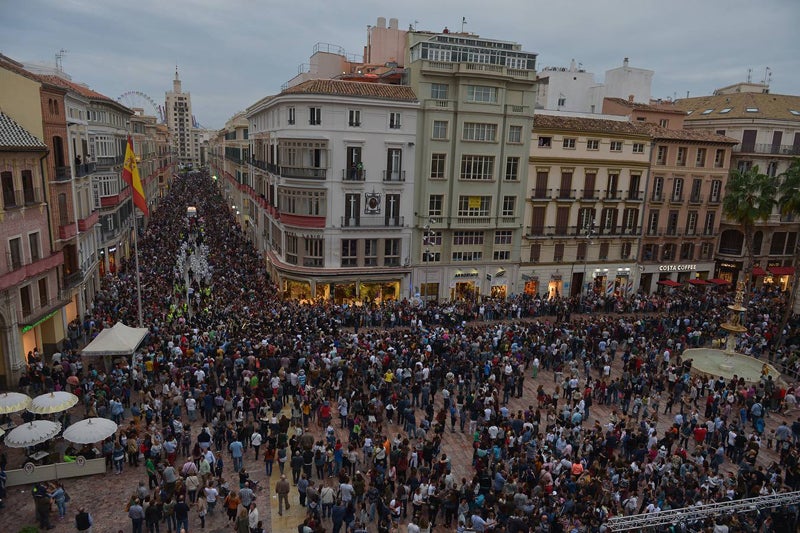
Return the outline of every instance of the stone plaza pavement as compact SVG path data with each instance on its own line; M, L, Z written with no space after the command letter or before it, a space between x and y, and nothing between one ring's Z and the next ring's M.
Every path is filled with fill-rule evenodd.
M80 506L85 506L94 518L93 533L115 533L132 531L132 524L125 511L125 505L140 481L148 481L142 463L137 469L126 466L121 476L109 471L105 474L64 480L65 488L71 497L65 521L58 521L55 505L51 514L54 533L75 531L74 516ZM246 451L245 466L252 477L267 487L256 494L260 517L264 522L265 531L294 533L305 515L305 508L300 506L297 492L293 485L289 498L291 509L278 517L276 497L273 488L280 476L276 463L268 484L263 483L266 478L263 462L255 459L251 448ZM9 487L5 506L0 512L0 533L16 533L26 525L35 525L34 503L30 486ZM449 426L443 436L442 450L450 457L456 479L473 476L471 438L459 432L451 433ZM536 388L542 383L549 394L554 387L554 374L543 370L535 380L526 372L523 398L512 398L508 406L514 413L536 403ZM205 531L211 533L232 531L219 501L215 515L207 517ZM593 405L590 411L589 425L595 421L606 422L611 414L610 406ZM796 411L789 416L774 415L766 419L766 433L775 428L785 419L791 423L800 413ZM8 469L17 468L24 457L21 451L3 447L2 451L8 454ZM775 451L763 447L759 455L757 463L767 466L777 459ZM226 450L224 477L238 486L238 476L234 475L231 458ZM194 509L190 515L190 533L201 531L198 513ZM671 422L672 415L660 415L657 428L661 436ZM71 413L74 421L82 418L83 410L79 403ZM397 424L386 426L390 436L401 430ZM618 376L621 370L618 356L612 376ZM736 466L726 461L721 470L735 470ZM321 428L315 426L310 429L317 437L322 435ZM191 432L196 435L202 423L196 421ZM346 434L337 429L338 435L346 444ZM453 531L437 525L436 532ZM163 522L160 526L161 533L168 530ZM372 523L369 531L376 531L376 525ZM326 520L327 532L331 527L331 522ZM441 395L437 395L437 404L441 405ZM405 521L399 530L405 533ZM291 482L290 472L287 464L287 474ZM334 423L338 428L338 418Z

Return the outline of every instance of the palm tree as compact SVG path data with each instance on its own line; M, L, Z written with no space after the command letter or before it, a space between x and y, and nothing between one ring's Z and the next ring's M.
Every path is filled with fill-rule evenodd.
M767 220L772 213L776 204L777 186L775 179L759 172L759 166L755 165L744 171L737 169L731 170L723 199L722 210L725 217L739 225L743 231L745 252L745 262L743 270L745 277L745 294L749 294L752 277L752 272L755 262L753 243L756 223Z
M778 201L782 214L792 217L796 217L800 216L800 158L795 158L790 165L787 170L780 175L781 181L779 188L780 197ZM791 295L787 302L779 329L776 346L780 346L783 339L783 332L792 314L795 301L800 284L798 280L796 271L800 265L800 243L796 243L793 252L792 265L795 270L795 278L792 286Z

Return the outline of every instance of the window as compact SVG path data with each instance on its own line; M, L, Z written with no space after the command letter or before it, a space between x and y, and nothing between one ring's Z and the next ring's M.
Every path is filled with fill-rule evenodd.
M400 259L401 239L398 238L394 239L384 239L384 266L400 266Z
M442 140L447 139L448 131L448 121L438 120L433 120L432 137L433 139Z
M433 83L431 86L431 98L435 100L448 100L448 85L446 84Z
M686 164L687 152L687 148L685 147L678 147L677 158L676 162L677 166L685 166Z
M459 196L458 211L457 216L462 217L487 217L490 215L491 203L491 196Z
M490 103L496 103L498 97L497 92L497 88L495 87L472 85L467 85L467 102Z
M656 164L665 166L668 152L668 146L658 146L657 149Z
M295 124L296 117L295 116L295 108L293 107L289 107L288 110L288 124L291 125Z
M668 128L669 126L669 120L667 119L660 119L659 122L659 126L664 128Z
M286 260L288 264L298 265L298 237L294 235L286 235Z
M28 235L31 260L31 262L38 261L41 257L39 239L39 233L35 232Z
M12 172L8 171L5 171L0 174L2 181L3 207L6 209L18 206Z
M430 179L445 179L445 170L446 154L435 153L431 155L431 164Z
M511 217L515 216L516 196L504 196L503 199L502 209L501 216L507 217Z
M444 195L440 194L429 195L428 217L441 217L443 213L443 205Z
M492 180L493 176L494 156L462 155L460 179L465 180Z
M540 136L538 139L538 146L544 148L550 148L552 144L552 137L548 136Z
M30 289L30 284L20 288L20 299L22 311L22 315L25 317L31 314L32 310L32 301Z
M453 234L453 246L482 246L484 243L484 231L455 231Z
M495 231L494 240L494 245L512 245L512 240L513 230L499 230Z
M668 243L664 244L662 254L662 261L670 261L675 259L675 243Z
M714 234L715 224L715 212L708 212L706 215L703 234L707 236L710 236Z
M453 251L451 256L453 262L463 262L478 261L482 260L482 251Z
M597 139L588 139L587 142L587 150L599 150L599 140Z
M443 241L442 235L443 235L441 230L429 230L425 232L425 236L423 239L423 244L426 246L441 246Z
M683 178L675 178L673 183L672 200L674 202L678 202L682 201L683 188L684 182Z
M659 246L658 244L646 244L643 246L642 259L644 261L651 261L657 259Z
M358 241L355 239L342 239L341 266L344 267L353 267L357 266L357 247Z
M575 147L576 139L574 138L564 138L562 142L562 147L565 149L574 149Z
M721 168L724 166L725 156L725 150L723 149L717 149L715 153L714 167L717 168Z
M610 151L615 152L621 152L622 150L623 145L622 141L611 141L610 144Z
M701 199L702 183L702 178L694 178L692 182L692 188L690 198L690 202L695 203L699 203Z
M596 212L594 208L584 207L586 208L580 208L578 212L578 220L577 220L579 231L584 235L588 235L588 232L592 232L594 230L595 212Z
M600 243L599 257L598 255L599 260L607 260L609 252L610 244L608 241L607 241Z
M654 179L653 186L652 201L662 201L663 197L663 193L664 179L662 176L656 176Z
M620 259L626 259L630 258L632 250L632 243L628 242L623 242L620 249Z
M359 127L361 124L361 115L360 110L349 110L348 113L349 119L347 124L351 127Z
M496 139L496 132L497 128L496 124L482 123L465 122L463 128L463 140L468 141L479 141L494 142Z
M48 281L46 277L38 279L38 287L40 307L41 305L43 307L49 304Z
M378 266L378 239L365 239L364 243L365 247L364 256L364 266Z
M701 244L701 248L700 259L705 260L711 259L712 253L712 243L705 242Z
M698 215L697 211L691 211L687 214L686 231L687 235L691 236L696 234L696 229L697 225Z
M314 267L320 267L324 266L324 240L320 238L305 238L304 245L305 243L305 256L303 262L303 266Z
M530 262L537 262L540 260L541 250L541 244L537 243L531 244L530 253Z
M519 169L520 157L506 157L506 167L504 179L507 181L519 181Z
M513 125L509 127L508 142L511 143L518 144L522 143L522 126Z
M577 246L576 255L576 260L580 261L585 260L587 256L587 252L588 244L584 241L582 242L578 242Z
M639 215L639 210L636 208L626 208L623 212L623 218L622 222L623 228L623 232L629 234L633 234L635 230L638 223Z
M644 153L644 143L633 143L632 148L632 152L637 154L641 154Z
M722 180L712 180L711 185L710 202L714 203L718 203L720 200Z
M21 175L22 179L23 193L24 204L29 205L36 203L36 192L34 188L33 177L31 170L22 170Z
M506 261L510 260L510 250L496 250L494 251L493 252L493 260L496 261Z
M649 214L647 230L647 235L656 235L658 231L659 215L659 210L651 210Z
M321 125L321 108L317 107L309 107L309 125Z
M554 247L554 253L553 258L554 262L559 262L563 261L564 254L564 250L565 246L564 243L556 243Z
M389 117L389 129L401 129L401 114L398 112L390 112Z
M698 148L697 150L696 157L696 161L695 166L698 167L705 167L706 155L707 152L705 148Z
M558 107L562 107L566 105L566 98L564 97L559 97L557 101L557 105Z
M387 169L385 172L385 181L404 181L404 173L402 170L402 150L398 148L389 148L387 151Z
M702 112L701 114L703 115L707 115L713 112L714 109L712 107L711 109L707 109Z
M12 270L15 270L23 266L22 251L22 242L20 237L9 239L9 247L11 267Z

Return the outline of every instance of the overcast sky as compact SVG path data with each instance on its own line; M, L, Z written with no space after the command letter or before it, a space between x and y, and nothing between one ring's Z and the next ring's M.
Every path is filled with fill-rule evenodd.
M140 90L162 104L178 64L184 91L191 92L194 115L204 127L220 128L231 115L266 95L278 92L282 83L294 76L300 63L307 63L315 42L340 44L348 53L361 54L366 40L366 26L375 24L378 17L397 18L403 30L413 23L419 30L460 30L462 17L466 18L465 30L487 37L520 42L525 50L539 53L537 69L547 66L567 66L573 57L601 83L605 70L620 66L624 57L629 57L631 66L654 69L653 96L662 98L709 94L714 88L745 80L750 67L753 81L763 80L766 66L772 68L772 93L800 94L800 66L796 28L800 18L800 3L796 0L672 0L668 2L625 0L565 0L544 2L535 0L407 0L398 3L381 0L122 0L0 0L0 19L5 23L0 39L0 52L21 62L55 63L54 54L64 48L63 69L75 79L114 99L129 90Z

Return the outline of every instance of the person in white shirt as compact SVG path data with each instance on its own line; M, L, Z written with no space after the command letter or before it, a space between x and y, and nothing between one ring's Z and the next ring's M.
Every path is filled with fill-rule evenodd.
M189 396L185 403L189 420L190 422L194 422L196 419L196 408L197 402L193 397Z

